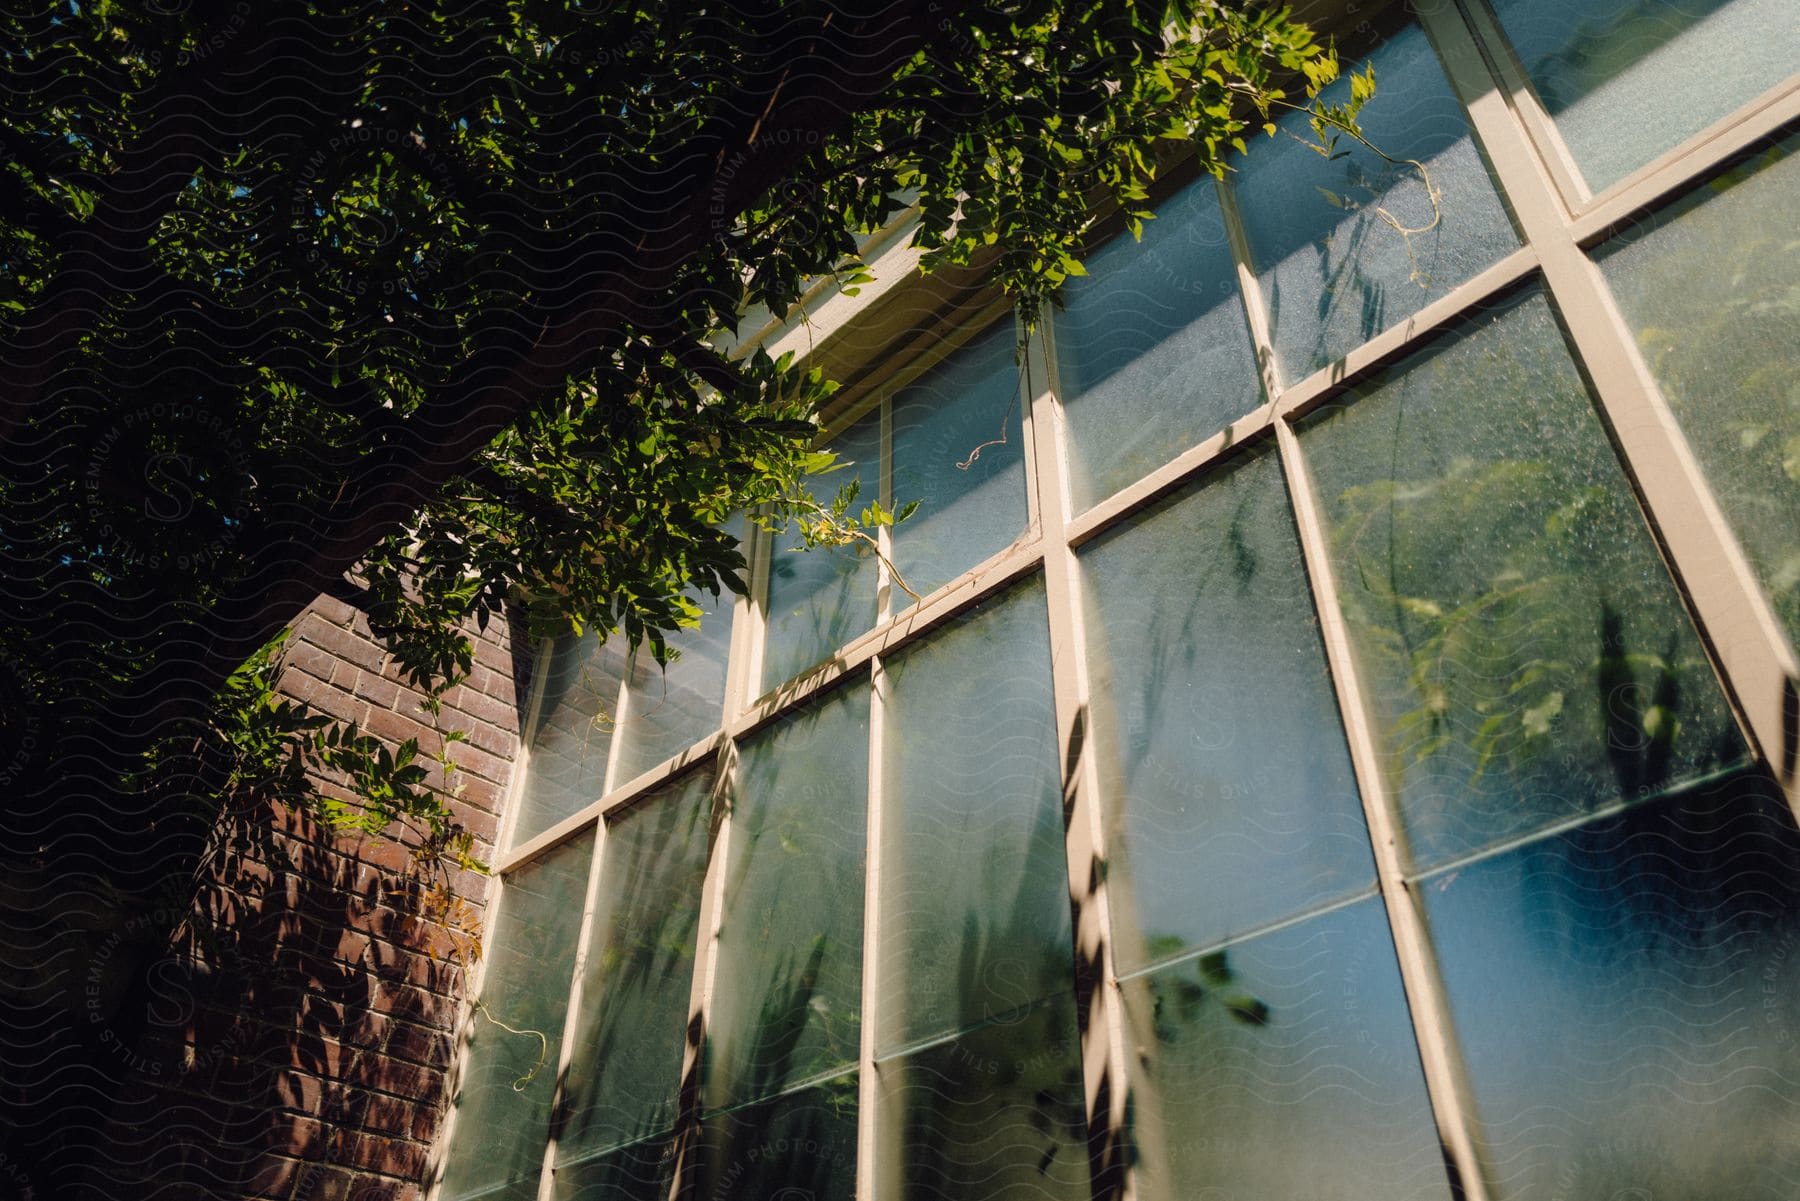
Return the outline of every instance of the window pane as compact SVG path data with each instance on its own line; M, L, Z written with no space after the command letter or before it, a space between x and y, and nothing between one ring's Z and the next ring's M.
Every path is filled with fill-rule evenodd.
M1800 222L1800 139L1790 139L1747 167L1700 190L1605 248L1601 264L1649 364L1791 636L1800 641L1800 354L1800 240L1793 235Z
M860 545L802 551L802 538L792 530L774 540L770 556L767 601L768 619L762 676L765 690L773 687L828 658L839 646L873 627L876 615L877 559ZM814 481L815 495L826 506L839 489L853 480L860 481L859 505L880 497L880 417L874 413L850 427L830 445L839 455L840 468Z
M556 1201L668 1201L674 1165L672 1139L663 1137L632 1145L577 1163L558 1163L554 1173Z
M584 970L581 1006L561 1110L557 1166L666 1131L673 1125L691 990L699 907L709 848L711 772L698 772L646 799L607 826L589 951Z
M615 778L620 786L681 751L721 726L726 676L736 595L724 590L717 598L696 589L687 596L703 613L700 626L671 633L666 643L677 656L664 668L657 665L647 644L641 646L634 657L619 751L620 766Z
M1370 54L1382 93L1359 118L1368 141L1399 162L1397 166L1345 136L1337 147L1345 154L1331 161L1287 136L1312 137L1305 115L1292 113L1280 123L1283 134L1255 142L1236 175L1236 193L1267 305L1278 362L1290 383L1317 371L1381 330L1395 325L1514 250L1519 245L1459 106L1422 31L1415 25L1403 30ZM1423 177L1406 160L1421 161L1440 196L1441 221L1425 232L1404 234L1382 216L1413 230L1432 225L1433 209ZM1349 83L1342 79L1323 94L1327 101L1347 100Z
M550 1108L594 839L590 831L508 876L491 936L481 995L482 1011L495 1020L472 1019L467 1056L456 1101L455 1128L440 1195L450 1201L476 1197L525 1201L535 1197L547 1138ZM528 1033L512 1034L495 1021Z
M1478 318L1332 406L1302 433L1330 531L1339 589L1386 742L1386 764L1418 865L1434 864L1621 799L1643 798L1739 759L1742 743L1696 635L1645 527L1548 303L1535 293Z
M893 531L893 561L910 587L923 596L1012 543L1024 529L1027 517L1015 326L1010 315L895 397L892 403L893 454L892 495L896 505L919 500L917 513ZM891 599L896 612L912 602L901 592Z
M1493 0L1494 10L1589 185L1597 193L1788 77L1800 61L1800 12L1790 0Z
M591 630L580 636L569 634L556 639L543 670L547 672L537 725L528 737L529 757L511 840L515 847L601 797L609 750L613 739L620 678L627 655L625 639L619 635L604 642Z
M1145 1201L1250 1201L1328 1197L1335 1201L1449 1201L1450 1192L1382 903L1371 898L1124 983L1133 1069L1131 1105Z
M1800 837L1776 787L1750 776L1681 800L1662 800L1425 880L1421 888L1502 1198L1772 1198L1793 1196L1800 1171L1800 944Z
M857 1151L858 1077L851 1071L811 1088L763 1103L707 1117L701 1123L694 1185L683 1196L706 1199L768 1198L772 1201L851 1201L854 1192Z
M1069 472L1072 506L1077 513L1142 477L1261 403L1261 388L1214 185L1210 178L1195 181L1158 209L1157 218L1145 224L1141 243L1122 234L1087 261L1088 276L1069 279L1062 293L1066 307L1053 315L1060 390L1069 437Z
M706 1105L714 1110L765 1098L784 1088L856 1060L859 1050L867 769L868 687L849 686L745 744L734 805L708 1056Z
M1073 1000L1066 996L924 1050L878 1065L882 1090L882 1196L937 1201L947 1198L1087 1199L1090 1195L1083 1085Z
M1042 580L1035 579L953 622L890 663L884 723L885 754L880 1045L884 1051L995 1019L1071 986L1072 942L1046 608Z
M1273 454L1259 453L1135 519L1081 552L1086 587L1093 738L1106 814L1118 963L1126 970L1191 946L1210 944L1373 884L1373 862L1282 477Z

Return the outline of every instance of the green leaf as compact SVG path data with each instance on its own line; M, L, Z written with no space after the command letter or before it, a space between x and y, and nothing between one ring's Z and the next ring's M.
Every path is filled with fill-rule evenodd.
M1554 719L1561 713L1564 703L1564 695L1560 690L1549 694L1537 705L1526 709L1522 715L1522 724L1528 734L1535 737L1541 737L1547 734Z

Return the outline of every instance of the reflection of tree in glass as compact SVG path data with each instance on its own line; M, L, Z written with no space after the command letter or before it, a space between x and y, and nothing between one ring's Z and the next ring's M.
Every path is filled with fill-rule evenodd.
M892 1187L879 1190L904 1197L1024 1196L1046 1200L1088 1198L1090 1189L1082 1079L1073 1008L1068 993L964 1033L957 1038L879 1065L883 1087L894 1113L887 1126L895 1132L891 1159Z
M1596 485L1568 492L1546 463L1512 459L1485 465L1460 458L1437 480L1382 480L1339 495L1338 552L1355 565L1354 586L1346 589L1346 606L1365 652L1385 661L1381 675L1405 679L1409 703L1391 724L1392 765L1397 775L1442 753L1465 757L1471 788L1493 771L1524 790L1533 771L1551 769L1553 752L1570 746L1603 747L1622 796L1656 790L1668 780L1674 742L1681 727L1679 674L1709 670L1674 630L1660 647L1632 646L1614 592L1631 602L1630 575L1605 562L1605 541L1630 515L1626 499ZM1382 564L1361 553L1363 533L1378 525ZM1465 546L1503 550L1497 563L1464 552Z
M1197 979L1165 971L1150 977L1154 1028L1157 1036L1164 1043L1174 1043L1182 1037L1182 1028L1199 1026L1205 1005L1216 1002L1235 1022L1252 1027L1267 1026L1273 1018L1269 1004L1235 986L1237 977L1229 965L1227 950L1219 950L1199 956L1195 962ZM1181 937L1164 935L1151 939L1152 953L1168 953L1180 947Z
M1529 295L1468 325L1370 384L1306 430L1308 451L1327 505L1340 598L1369 681L1387 746L1387 767L1418 855L1438 860L1619 799L1636 800L1728 765L1741 757L1740 739L1699 640L1666 572L1546 301Z
M585 1157L619 1144L666 1132L673 1123L697 936L699 904L709 845L710 773L701 773L655 795L608 826L594 926L596 945L585 968L582 1009L559 1115L559 1155L564 1159Z

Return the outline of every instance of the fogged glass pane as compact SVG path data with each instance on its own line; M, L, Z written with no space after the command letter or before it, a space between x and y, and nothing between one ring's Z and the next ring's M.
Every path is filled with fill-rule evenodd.
M1380 93L1359 118L1366 138L1398 165L1344 136L1332 161L1285 135L1311 138L1306 116L1293 113L1279 123L1282 134L1253 142L1235 177L1236 193L1267 305L1278 362L1289 383L1310 375L1375 334L1398 323L1514 250L1518 242L1461 110L1421 29L1410 25L1372 52ZM1347 100L1349 84L1342 79L1323 94L1327 101ZM1428 193L1428 184L1440 193L1436 215ZM1424 175L1406 159L1424 164Z
M691 989L702 884L708 858L711 772L698 772L644 800L608 825L576 1030L561 1109L557 1161L588 1158L599 1151L665 1131L673 1125Z
M1086 591L1093 740L1107 825L1117 962L1127 970L1188 947L1213 943L1371 885L1374 865L1280 468L1273 454L1262 451L1134 519L1080 554Z
M861 683L841 690L744 744L732 814L728 867L707 1060L706 1105L717 1109L768 1097L781 1089L855 1060L859 1049L868 743L868 687Z
M1258 937L1124 983L1132 1058L1132 1103L1141 1192L1146 1201L1269 1201L1276 1198L1330 1198L1334 1201L1448 1201L1451 1196L1382 903L1373 897Z
M783 1201L850 1201L854 1194L857 1151L858 1077L853 1071L776 1100L709 1116L700 1123L696 1169L684 1197L711 1199L764 1198Z
M1607 247L1600 261L1648 363L1792 637L1800 640L1800 353L1800 175L1799 140L1791 139L1742 169L1704 188Z
M1786 78L1800 63L1800 10L1789 0L1492 0L1495 12L1592 190L1600 191Z
M879 1044L883 1051L997 1018L1071 985L1072 945L1046 605L1041 580L1035 579L950 624L889 663L884 728L885 766Z
M672 1181L674 1160L672 1140L658 1138L573 1162L565 1162L559 1145L559 1161L554 1171L556 1201L667 1201Z
M893 559L903 579L922 596L1014 542L1026 525L1026 496L1014 320L1009 316L892 399L893 456L892 496L896 506L918 500L917 513L893 530ZM897 612L912 600L899 590L891 603Z
M1302 433L1331 536L1338 586L1386 745L1386 766L1418 864L1427 866L1623 798L1642 798L1738 759L1741 740L1690 622L1647 531L1548 303L1535 293L1477 319L1334 405Z
M1209 177L1191 184L1158 209L1156 219L1145 224L1141 243L1120 235L1087 261L1088 276L1069 279L1062 293L1066 307L1053 315L1060 390L1069 437L1069 473L1072 504L1077 513L1145 475L1261 403L1261 388L1214 185Z
M969 1197L1032 1201L1090 1197L1082 1075L1073 1002L1067 995L1001 1022L983 1026L957 1039L878 1064L882 1108L880 1164L881 1196L925 1201Z
M676 754L720 727L736 596L725 590L717 597L695 589L688 597L701 611L700 626L670 634L667 644L675 656L664 668L656 663L648 645L641 645L634 658L625 713L618 740L620 764L615 780L621 785Z
M873 626L876 615L877 560L870 551L859 546L803 550L801 537L791 530L774 540L770 555L767 600L768 621L762 673L765 690L828 658L835 649ZM876 413L856 423L830 445L839 457L840 468L812 481L814 496L827 507L840 488L855 479L860 485L856 509L880 496L880 421Z
M555 640L547 663L541 669L547 671L537 725L528 736L529 758L511 839L515 847L601 797L608 755L614 736L620 679L627 656L626 641L621 634L602 642L592 630L583 635L567 634Z
M456 1100L455 1129L440 1195L451 1201L479 1196L527 1201L535 1196L548 1132L551 1103L594 840L591 831L506 877L497 922L484 941L487 959L480 997L482 1012L495 1020L471 1019L468 1054ZM509 1033L496 1021L527 1033Z
M1788 1198L1800 1180L1800 845L1791 814L1773 785L1748 777L1686 799L1637 807L1566 833L1426 879L1420 888L1502 1198Z

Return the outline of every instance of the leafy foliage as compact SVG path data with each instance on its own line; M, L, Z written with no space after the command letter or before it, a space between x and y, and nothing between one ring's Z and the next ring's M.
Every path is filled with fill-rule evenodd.
M321 588L349 593L432 706L472 666L469 632L519 602L535 635L595 626L666 656L665 633L696 620L686 588L743 590L743 555L720 526L727 513L750 510L773 527L798 518L811 544L856 540L905 513L812 498L801 481L824 464L811 445L830 382L784 358L725 350L749 305L784 314L816 279L866 283L858 239L913 204L926 267L983 266L1031 318L1069 274L1096 216L1122 206L1136 230L1159 155L1192 146L1211 171L1274 106L1309 100L1338 73L1332 51L1279 10L1195 0L1153 5L1035 0L958 12L911 0L860 10L825 4L583 8L525 0L476 5L434 0L395 9L321 2L252 20L243 6L54 1L14 7L0 21L0 51L15 82L0 99L7 163L0 171L0 336L8 343L0 529L9 563L0 651L20 684L18 728L65 754L33 765L40 817L75 791L129 842L153 820L163 790L275 789L337 826L407 829L427 847L460 845L412 745L393 747L271 696L272 647L226 678ZM321 768L352 779L360 803L325 801L301 785ZM1351 128L1373 78L1316 123L1322 137Z

